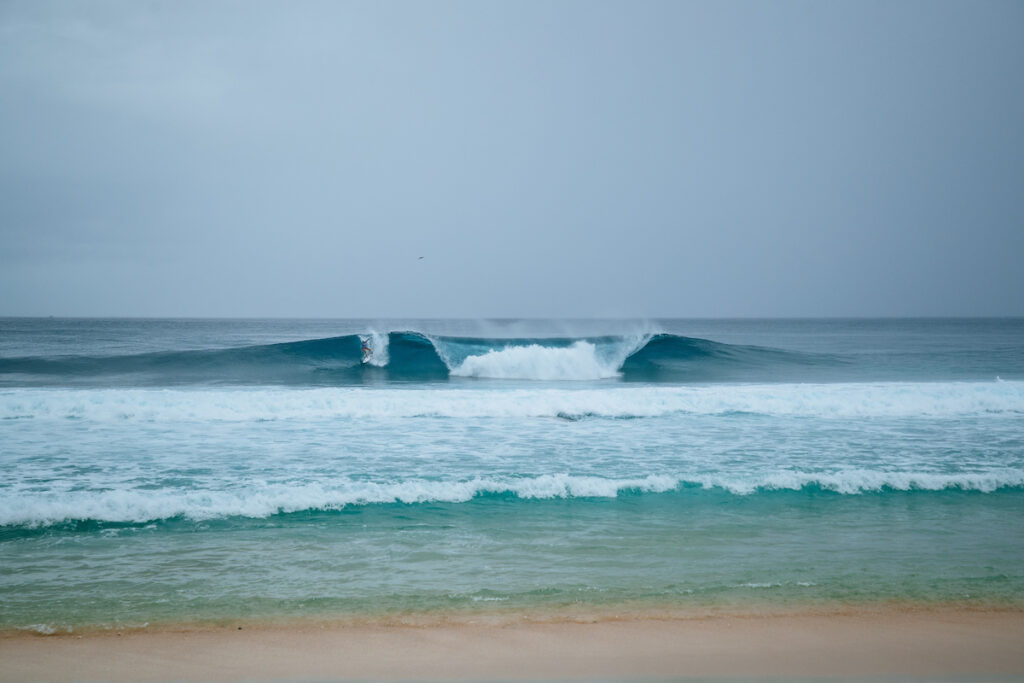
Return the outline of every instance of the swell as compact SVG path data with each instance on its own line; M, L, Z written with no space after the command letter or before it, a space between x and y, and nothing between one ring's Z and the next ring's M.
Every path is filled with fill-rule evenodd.
M83 384L175 385L180 384L288 384L321 386L357 384L369 379L431 379L447 377L447 369L426 337L412 333L390 333L381 353L389 361L385 367L363 362L362 335L353 335L220 349L155 352L112 356L69 356L0 358L0 383L10 385ZM373 339L381 336L367 334Z
M443 381L453 377L539 380L592 380L616 378L628 381L705 381L747 379L770 379L787 368L810 369L839 362L832 358L765 348L725 344L703 339L667 334L573 338L483 338L428 336L417 332L401 331L384 334L372 333L222 349L167 351L107 356L31 356L0 358L0 386L99 385L272 384L320 386L351 385L409 381ZM363 343L372 350L364 357Z
M625 358L621 368L624 378L636 380L663 380L690 381L768 379L785 376L794 369L812 371L842 364L842 359L831 356L746 345L726 344L705 339L666 334L657 334L650 337L637 352Z
M392 483L344 479L333 483L279 484L232 490L148 489L107 490L8 495L0 504L0 534L5 535L56 526L88 527L98 524L144 524L173 520L201 521L238 518L261 519L275 516L360 510L369 506L392 505L419 506L503 503L524 504L548 500L611 501L651 496L673 499L684 498L686 503L720 505L730 499L742 500L793 495L819 497L941 495L950 493L976 495L1004 494L1014 496L1024 493L1024 469L994 469L989 471L952 473L851 470L824 473L787 471L763 475L717 475L695 476L652 475L620 478L564 474L484 477L462 480L411 479Z

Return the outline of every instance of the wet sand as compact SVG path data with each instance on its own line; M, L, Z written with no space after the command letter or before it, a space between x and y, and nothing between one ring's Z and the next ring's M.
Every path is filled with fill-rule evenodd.
M25 633L0 635L0 681L137 680L202 680L213 681L321 679L423 680L554 679L620 680L690 677L745 677L844 676L851 677L1000 675L1024 679L1024 610L907 609L895 608L826 614L726 615L696 617L634 614L629 616L535 620L528 614L491 618L397 624L348 622L127 631L43 636Z

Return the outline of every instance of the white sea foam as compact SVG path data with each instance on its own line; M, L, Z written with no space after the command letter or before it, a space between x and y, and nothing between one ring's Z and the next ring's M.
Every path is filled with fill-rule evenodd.
M485 494L513 494L523 499L614 498L625 492L663 493L689 487L720 490L743 496L779 490L799 490L812 485L847 496L889 489L900 491L931 491L956 490L990 492L1009 487L1024 487L1024 470L1004 469L978 473L885 472L852 470L825 474L804 472L759 476L738 474L706 477L699 476L655 475L620 478L556 474L527 477L490 477L453 481L416 479L394 482L371 482L345 479L328 484L263 484L223 490L135 489L15 493L0 498L0 526L42 526L72 520L136 523L180 517L195 520L235 517L263 518L273 514L312 510L338 510L350 506L393 503L464 503Z
M1024 470L1009 468L995 468L982 472L966 472L948 473L851 469L822 473L794 471L779 472L762 475L745 475L727 474L698 477L693 482L707 488L720 488L739 495L750 495L760 491L787 490L799 490L809 486L816 486L824 490L850 495L881 491L886 489L900 491L936 491L955 489L990 493L1002 488L1013 487L1024 487Z
M371 330L367 335L372 354L368 364L380 367L388 366L389 361L389 335L386 333L381 333Z
M468 357L460 364L450 369L453 376L507 379L558 380L591 380L615 377L621 362L599 360L596 345L585 341L578 341L568 347L550 347L533 344L526 346L514 346Z
M585 340L579 340L568 346L548 346L541 344L516 345L495 349L458 360L452 356L452 351L442 339L431 339L433 344L453 376L503 379L550 380L595 380L616 377L625 359L646 344L650 335L629 335L620 337L614 342L605 342L599 345Z
M671 415L704 415L751 414L829 418L893 417L929 417L938 418L1024 415L1024 381L927 383L719 385L679 387L650 386L567 389L543 388L503 389L408 389L334 388L302 389L266 388L208 389L14 389L0 391L0 420L80 419L90 421L135 420L160 422L221 420L226 421L378 419L419 417L486 418L588 417L607 418L655 417Z
M225 490L110 490L12 494L0 499L0 525L46 525L68 520L87 519L108 522L141 522L178 517L200 520L236 516L260 518L274 514L310 510L337 510L347 506L380 503L466 502L481 494L508 493L527 499L590 497L614 498L623 490L663 492L677 487L678 478L661 475L620 479L555 474L533 477L481 478L459 481L436 481L417 479L389 483L343 480L327 486L314 483L300 485L272 484Z

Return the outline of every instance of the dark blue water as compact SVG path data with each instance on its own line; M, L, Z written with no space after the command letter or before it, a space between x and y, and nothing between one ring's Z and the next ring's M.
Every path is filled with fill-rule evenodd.
M0 319L0 386L91 384L150 386L213 383L333 386L388 381L440 381L462 376L506 378L510 358L494 358L489 367L462 368L466 360L517 348L568 349L583 343L593 367L546 368L560 379L611 379L651 382L907 380L1021 378L1023 323L1021 319L990 319L726 321L492 321L476 323L465 321L264 320ZM380 348L377 358L365 363L360 343L364 337ZM543 379L544 367L520 369L512 379ZM571 357L551 358L550 365L568 365Z

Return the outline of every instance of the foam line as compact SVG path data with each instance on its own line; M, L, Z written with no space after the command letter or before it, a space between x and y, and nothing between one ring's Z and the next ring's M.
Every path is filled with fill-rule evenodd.
M395 503L464 503L488 494L510 494L526 500L579 498L610 499L628 492L639 494L693 493L693 489L714 490L741 496L814 488L850 496L886 490L900 491L941 491L950 489L988 493L1003 489L1024 487L1024 469L995 469L984 472L947 473L850 470L827 473L791 472L762 475L677 476L660 474L622 478L553 474L530 477L487 477L453 481L414 479L396 482L373 482L343 479L325 484L265 484L227 490L137 489L16 493L0 497L0 526L38 527L72 521L139 523L176 518L203 520L232 517L263 518L275 514L314 510L339 510L349 506Z
M394 419L416 417L500 418L639 418L675 415L717 415L737 413L828 418L875 417L979 417L1024 415L1024 381L993 382L804 384L612 387L597 389L386 389L341 387L310 389L261 388L204 389L43 389L31 388L0 390L0 419L50 419L170 421L252 421L275 420Z

